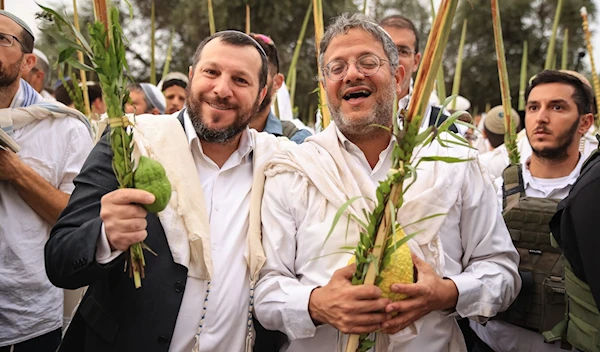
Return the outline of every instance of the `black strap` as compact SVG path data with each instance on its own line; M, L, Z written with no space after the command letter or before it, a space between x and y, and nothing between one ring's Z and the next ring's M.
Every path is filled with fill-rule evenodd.
M429 126L433 126L440 127L449 117L449 115L448 115L443 112L441 107L433 106L432 105L431 110L429 122ZM458 133L458 130L454 123L448 129L454 133ZM441 116L440 114L441 111Z

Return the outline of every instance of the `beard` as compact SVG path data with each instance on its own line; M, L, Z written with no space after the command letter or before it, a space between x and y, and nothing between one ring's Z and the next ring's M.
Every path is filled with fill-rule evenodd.
M569 129L562 134L557 137L557 145L553 147L548 147L541 149L537 149L532 146L532 150L535 155L540 158L549 160L558 161L564 160L568 158L568 149L573 142L579 125L579 119L575 119L577 120L571 125ZM547 133L551 132L544 126L540 126L535 129L540 129Z
M246 129L248 124L252 117L256 114L259 103L258 95L252 106L245 109L236 104L231 103L228 99L217 98L209 99L204 94L194 95L191 91L191 83L186 90L187 102L187 111L198 137L203 140L210 143L224 144L230 141L244 130ZM205 123L205 119L211 119L215 122L219 122L223 117L220 113L215 113L210 116L204 116L201 104L205 102L213 104L223 107L236 110L236 115L234 121L230 125L220 128L211 128Z
M24 56L23 54L18 61L11 65L6 66L1 60L0 63L0 88L5 88L11 86L19 77L21 64Z
M273 87L273 83L272 83L267 86L267 92L264 98L257 111L260 113L265 111L265 109L270 108L271 104L273 100L272 95Z
M361 82L347 85L338 91L338 104L332 104L330 100L328 102L331 115L336 125L345 136L351 138L372 138L374 134L377 135L381 133L390 133L377 125L390 127L392 121L395 86L393 79L388 87L384 87L381 91L381 95L376 97L376 101L372 108L361 116L357 118L348 119L341 111L341 104L345 90L354 86L363 86L366 84ZM371 84L372 95L378 92Z

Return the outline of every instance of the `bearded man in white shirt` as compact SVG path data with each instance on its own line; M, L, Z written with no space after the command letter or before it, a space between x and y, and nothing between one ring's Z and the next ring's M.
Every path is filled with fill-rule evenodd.
M517 270L517 256L494 198L495 190L475 159L454 165L439 162L422 164L417 181L405 195L405 203L398 213L399 223L408 224L434 213L446 213L410 227L409 232L420 231L411 247L425 259L414 259L419 281L413 284L391 286L392 291L412 296L405 301L393 302L381 297L381 290L373 285L352 286L350 279L355 266L346 266L352 254L340 252L342 247L357 245L360 228L353 220L335 228L326 242L326 236L340 206L353 197L358 199L347 208L352 215L363 218L363 210L372 210L376 187L389 171L394 140L388 131L374 125L392 126L394 91L398 90L405 73L398 63L398 53L392 40L381 28L361 14L344 14L336 19L328 29L320 45L320 62L330 110L335 123L319 134L287 152L277 154L267 165L262 211L263 243L267 259L255 292L255 309L257 318L265 328L283 331L289 339L285 351L330 352L345 344L345 334L370 333L381 330L386 334L378 334L377 350L430 351L465 350L465 344L455 319L457 315L483 321L507 307L517 294L520 283ZM464 148L443 148L435 142L418 155L441 155L468 158L474 153Z
M63 292L52 285L45 274L43 250L51 229L67 204L70 194L74 188L73 181L92 147L91 131L85 117L77 111L53 104L43 102L43 98L25 81L20 78L20 70L31 69L36 60L31 60L34 38L30 28L19 18L8 12L0 10L0 128L21 148L16 152L0 146L0 351L55 351L60 342L63 323Z
M556 209L558 202L567 196L578 177L585 158L580 151L580 141L593 124L592 104L593 98L591 88L577 76L566 72L548 70L535 76L526 92L525 129L528 142L533 152L517 169L519 182L499 177L495 182L498 189L497 200L504 208L505 218L521 256L521 268L525 283L519 297L507 312L503 319L491 321L484 326L471 322L471 326L480 338L497 352L518 352L561 351L560 343L548 344L540 333L551 329L564 318L564 285L557 289L563 293L555 299L542 299L543 278L553 276L555 282L562 277L562 263L559 249L550 248L550 233L549 222ZM520 231L540 234L545 237L534 244L518 235ZM540 212L534 217L526 214L520 204L511 202L510 197L525 199L528 212ZM546 201L548 210L535 205L541 199ZM511 179L513 174L507 170L503 174ZM541 223L529 220L536 218L542 219ZM529 280L525 279L529 276L534 276Z
M70 202L54 229L46 248L47 273L52 283L62 287L89 287L58 351L188 351L235 352L251 350L254 337L252 325L252 291L264 258L260 241L260 204L264 174L259 168L279 145L276 137L250 130L247 126L266 94L267 58L259 44L248 35L235 31L223 31L207 38L198 46L190 71L190 84L187 88L187 109L172 115L137 115L134 134L135 150L153 157L163 164L173 188L171 200L166 209L158 214L149 214L139 205L152 203L155 196L142 190L119 189L111 165L112 154L105 135L94 149L75 182L76 187ZM124 267L129 246L143 240L158 256L145 252L146 267L141 289L136 289Z

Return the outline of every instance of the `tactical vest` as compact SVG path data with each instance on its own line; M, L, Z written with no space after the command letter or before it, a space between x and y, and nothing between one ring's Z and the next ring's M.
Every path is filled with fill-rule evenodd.
M299 130L294 123L290 121L283 120L281 121L282 127L282 135L290 139L296 134Z
M500 314L499 318L515 325L539 332L543 332L553 327L564 318L565 306L565 286L563 276L563 260L561 250L552 246L549 223L556 210L560 200L530 197L526 197L521 165L510 165L503 173L504 182L503 189L503 216L514 244L520 256L519 270L522 280L522 288L517 298L505 313Z

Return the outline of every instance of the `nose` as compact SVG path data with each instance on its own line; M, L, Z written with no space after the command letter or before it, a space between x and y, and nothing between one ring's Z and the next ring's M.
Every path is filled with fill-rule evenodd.
M540 106L540 107L535 117L536 118L536 122L540 124L547 124L549 121L550 110L548 107L544 106Z
M352 82L358 80L362 80L365 78L364 74L359 71L358 69L357 62L349 62L345 78L343 79L347 82Z
M224 75L222 75L216 79L213 89L213 93L215 93L218 97L223 98L227 98L231 96L232 94L232 90L230 84L230 78Z

